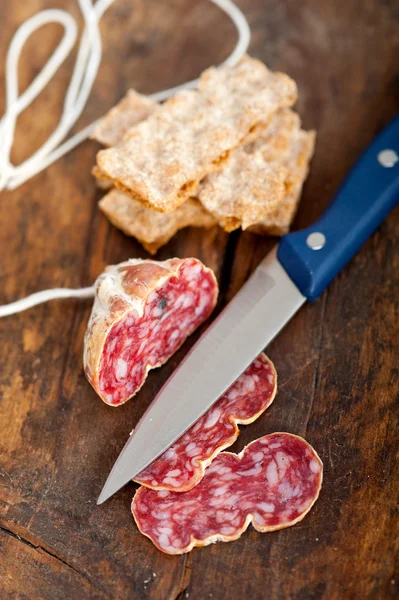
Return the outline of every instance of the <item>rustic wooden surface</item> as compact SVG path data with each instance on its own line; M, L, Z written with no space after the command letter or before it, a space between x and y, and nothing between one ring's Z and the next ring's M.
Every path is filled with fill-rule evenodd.
M319 501L304 521L289 530L262 535L250 529L238 542L194 550L189 556L171 557L162 554L134 527L129 508L135 485L129 485L99 508L94 501L127 435L162 384L194 341L195 335L167 365L152 375L136 399L115 410L103 405L86 381L82 369L82 341L91 303L60 300L0 321L0 597L5 600L201 599L386 599L398 597L398 574L395 568L398 534L398 428L399 280L399 213L397 208L317 303L304 307L268 350L279 372L279 392L273 407L254 424L244 429L234 449L240 449L253 438L277 430L303 434L317 449L325 463L325 482ZM306 226L322 212L342 177L364 147L398 109L399 12L396 1L239 0L253 30L251 52L273 68L286 71L298 81L300 92L298 108L306 126L318 129L317 149L295 227ZM145 255L140 246L110 226L96 208L99 197L89 173L98 147L90 140L19 189L1 194L0 263L0 304L46 287L89 285L108 263ZM210 63L223 60L235 42L235 32L225 16L204 0L118 0L103 20L104 58L82 125L101 115L132 86L147 93L192 78ZM273 243L246 233L229 236L215 229L208 232L182 231L158 256L197 256L216 271L221 285L220 307L233 296ZM13 157L17 162L31 152L54 126L72 65L71 58L61 68L54 82L20 119ZM0 74L3 81L5 51L16 27L38 9L59 6L79 15L75 0L31 0L0 3ZM60 36L60 28L48 26L27 45L20 71L22 89L33 77Z

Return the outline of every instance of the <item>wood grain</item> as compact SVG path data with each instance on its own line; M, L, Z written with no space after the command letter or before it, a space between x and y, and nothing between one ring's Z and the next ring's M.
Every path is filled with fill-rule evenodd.
M304 307L268 349L279 373L279 395L270 410L254 424L244 429L234 449L240 449L253 438L277 430L299 433L315 446L325 463L325 482L320 499L303 522L287 530L263 536L250 529L239 541L196 550L186 557L168 557L158 552L136 529L128 510L135 485L128 486L99 508L94 502L129 430L198 336L193 336L167 365L151 374L136 400L114 410L104 405L87 383L82 372L82 341L91 303L60 300L0 321L0 595L7 600L100 599L207 599L385 599L398 597L398 480L397 453L399 366L399 212L397 208L318 302ZM299 82L298 109L306 126L318 129L316 153L295 226L305 227L321 213L346 171L374 135L396 113L399 97L397 59L399 48L399 16L395 0L342 2L239 0L253 30L251 52L275 69L285 70ZM16 191L0 194L3 226L0 230L0 304L46 287L89 285L105 265L145 254L140 246L110 226L97 209L98 197L90 173L97 147L88 141ZM226 57L235 42L235 31L221 12L204 0L175 0L168 2L118 0L103 19L104 58L91 98L78 126L99 117L132 86L146 93L195 77L203 68ZM237 291L274 242L254 235L212 231L181 231L159 254L159 258L197 256L216 271L222 290L218 311ZM55 124L73 63L70 58L60 69L55 81L21 117L13 157L17 162L36 148ZM68 8L78 18L77 4L71 0L30 0L23 3L0 3L2 31L0 38L1 82L7 46L17 25L40 9L52 7ZM60 29L47 27L29 43L20 66L21 88L27 85L60 37Z

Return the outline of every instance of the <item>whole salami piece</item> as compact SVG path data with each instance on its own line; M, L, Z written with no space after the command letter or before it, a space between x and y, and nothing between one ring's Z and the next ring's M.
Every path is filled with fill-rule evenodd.
M274 366L270 360L262 353L204 415L164 453L136 477L135 481L152 489L177 491L181 492L192 489L204 476L205 469L222 450L233 444L239 434L238 424L248 424L256 420L270 405L275 397L277 386L277 376Z
M322 481L322 463L316 452L303 438L287 433L275 433L253 441L238 455L227 452L221 453L206 470L204 477L198 485L188 492L155 491L141 486L135 495L132 504L133 516L141 533L149 537L159 550L169 554L180 554L188 552L195 546L204 546L217 541L232 541L239 538L251 522L258 532L268 532L292 526L305 516L318 497Z
M87 378L100 397L108 404L114 406L124 403L141 388L149 370L162 365L172 356L185 340L211 313L216 303L218 292L218 286L214 273L195 258L179 259L175 258L160 262L149 260L132 259L114 266L107 267L95 282L96 294L84 341L84 367Z

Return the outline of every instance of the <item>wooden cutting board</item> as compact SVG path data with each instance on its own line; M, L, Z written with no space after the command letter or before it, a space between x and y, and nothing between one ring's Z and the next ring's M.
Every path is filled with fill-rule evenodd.
M277 430L301 434L316 448L325 463L325 480L320 499L305 520L293 528L263 536L251 529L236 542L195 550L188 556L166 557L138 532L129 513L135 487L132 483L99 508L94 502L125 438L155 394L195 340L194 335L167 365L152 374L136 399L115 410L103 404L86 381L82 370L82 342L91 302L57 301L0 321L0 595L2 599L47 600L125 599L184 600L394 598L398 592L394 561L397 536L398 413L393 410L399 389L398 361L399 349L399 212L397 208L317 303L304 307L268 350L279 373L279 393L271 409L254 424L244 429L233 450L239 450L252 439ZM318 129L316 152L295 227L310 225L326 206L344 174L381 127L394 115L398 105L399 16L395 0L348 0L344 2L239 0L253 31L251 54L296 78L301 95L297 107L307 128ZM146 255L139 245L112 227L96 208L100 197L90 173L98 146L88 141L16 191L1 193L0 262L0 304L48 287L89 285L107 264ZM225 58L235 43L235 32L225 15L204 0L118 0L101 22L105 56L81 126L104 114L131 86L148 93L192 78L209 65ZM221 286L220 309L237 291L274 242L246 232L230 235L214 229L182 231L159 253L159 258L197 256L216 271ZM36 148L55 124L73 63L70 59L61 68L54 82L20 119L13 158L18 162ZM75 0L28 0L0 3L0 69L3 82L5 52L16 27L39 9L59 6L80 17ZM20 71L22 90L34 76L62 34L59 27L46 27L27 45Z

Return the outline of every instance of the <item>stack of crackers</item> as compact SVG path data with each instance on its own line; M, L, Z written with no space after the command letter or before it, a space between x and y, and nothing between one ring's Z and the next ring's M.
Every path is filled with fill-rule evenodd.
M99 186L110 189L100 202L100 208L114 225L141 242L152 255L180 229L188 226L209 227L218 224L228 232L241 227L261 234L282 235L288 231L296 211L314 147L315 133L302 130L300 118L292 109L297 97L296 83L285 74L271 72L262 62L246 56L237 65L208 69L201 75L197 91L181 91L162 105L132 90L99 122L92 137L108 148L97 153L97 164L93 171Z

